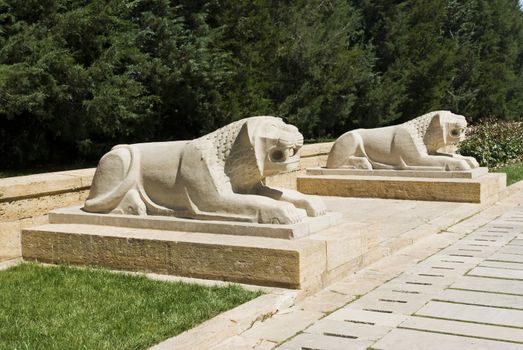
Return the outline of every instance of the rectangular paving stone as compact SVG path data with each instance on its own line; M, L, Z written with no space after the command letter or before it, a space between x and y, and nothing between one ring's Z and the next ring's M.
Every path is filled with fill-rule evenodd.
M419 331L403 329L394 329L378 342L371 346L375 349L400 350L412 350L416 349L429 350L495 350L521 350L521 344L481 339L459 336Z
M456 268L455 266L451 267L446 264L430 263L432 264L427 264L419 265L409 270L409 274L415 274L421 276L439 278L447 277L451 278L455 278L459 276L462 276L475 265L467 265L462 267Z
M277 343L259 339L245 338L240 336L236 336L231 338L225 342L219 344L211 348L210 350L225 350L223 349L232 350L243 350L247 349L256 350L269 350L274 349L277 345Z
M413 286L417 285L434 286L445 287L449 286L457 280L461 276L450 276L438 277L436 273L432 274L422 273L410 273L410 271L406 271L408 272L403 274L397 278L391 281L398 282L402 282L408 285L412 285ZM435 276L429 276L433 274Z
M505 262L486 260L485 260L478 266L481 267L488 267L501 268L517 270L523 270L523 263Z
M487 293L476 291L466 291L451 289L447 289L436 296L435 299L447 301L451 302L464 303L488 306L510 308L520 309L523 310L523 296L519 296L500 294Z
M319 321L305 331L307 333L311 333L323 335L328 334L337 334L346 337L355 339L372 340L378 340L390 331L393 328L389 327L347 321L343 321L328 319L324 319Z
M498 252L488 257L489 260L494 260L510 262L514 262L523 263L523 255L510 254L500 253Z
M473 249L468 247L460 246L451 246L441 251L441 254L447 255L451 257L469 257L484 258L488 257L493 254L496 250Z
M477 238L465 239L461 240L459 246L462 247L474 249L484 249L489 248L494 251L507 244L513 237L509 237L505 240L496 239L498 240L488 239L482 240Z
M512 240L515 237L511 235L512 236L503 237L498 234L488 233L475 233L470 235L465 239L471 243L489 245L501 245L506 244Z
M442 285L422 284L413 282L398 280L393 280L384 285L376 290L386 289L404 293L409 294L428 294L435 295L444 290L447 286Z
M346 307L332 313L324 318L326 320L335 320L355 323L372 325L390 327L395 327L405 320L407 316L405 315L389 313L383 313L352 308L353 307Z
M512 254L517 254L523 256L523 247L519 246L513 246L507 245L498 250L499 253Z
M459 321L465 321L504 326L523 327L523 311L480 306L466 305L452 303L448 303L435 301L432 301L416 312L416 315L447 319Z
M489 253L493 253L498 250L507 242L497 242L467 241L466 239L462 239L449 247L450 248L446 248L450 250L455 250L467 252L474 252L481 253L479 252ZM476 245L470 245L474 243Z
M399 327L416 330L423 330L441 333L456 335L476 337L497 340L502 340L523 343L523 329L518 329L510 327L504 327L456 321L444 320L422 317L417 317L413 316L406 319Z
M380 290L378 291L372 291L351 304L351 308L358 308L369 311L378 311L386 313L397 313L409 315L419 309L433 297L427 294L419 294L399 293L388 291Z
M496 293L506 293L510 294L523 295L523 281L510 280L487 278L466 276L452 284L450 288L457 289L472 290Z
M354 350L365 350L374 342L370 340L353 339L336 336L329 336L304 333L293 338L279 347L278 350L345 350L349 349Z
M471 270L468 274L470 276L478 276L496 278L512 279L523 280L523 270L513 270L497 268L485 267L478 267Z
M450 257L442 253L438 253L428 258L418 265L433 263L437 263L446 264L449 266L456 266L458 267L464 265L476 265L483 260L482 258L470 257Z

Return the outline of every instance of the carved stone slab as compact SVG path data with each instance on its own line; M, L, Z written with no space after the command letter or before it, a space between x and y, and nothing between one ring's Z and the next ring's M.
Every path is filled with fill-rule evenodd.
M267 237L285 239L294 239L301 238L328 228L337 224L341 219L341 213L331 212L319 217L306 217L300 223L286 225L276 224L262 224L247 222L238 222L186 219L182 218L165 216L142 216L115 214L97 214L84 212L78 207L56 209L49 213L49 223L54 224L76 224L97 225L170 231L195 232L247 236Z
M339 175L362 176L376 176L395 177L444 178L454 178L473 179L488 174L488 168L484 167L461 171L442 171L420 170L406 170L378 169L370 170L362 169L340 168L334 169L319 167L307 169L307 175Z

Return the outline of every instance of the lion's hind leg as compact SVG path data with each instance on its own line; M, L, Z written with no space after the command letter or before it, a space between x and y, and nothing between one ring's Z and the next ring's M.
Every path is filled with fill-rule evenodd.
M329 168L339 168L343 167L359 169L367 169L369 170L373 168L363 150L363 141L360 134L356 131L351 131L344 134L338 138L329 154L326 167Z
M348 159L347 165L348 163L348 167L358 169L372 170L373 168L371 164L367 158L365 157L357 157L353 156Z
M145 214L145 205L137 189L139 178L139 152L131 146L117 146L102 157L97 168L92 184L90 192L83 208L86 212L101 213L107 213L132 214L136 215Z
M124 197L117 206L116 208L111 211L111 213L116 214L121 214L142 215L146 215L147 213L146 205L141 198L139 193L136 189L132 189L126 193Z

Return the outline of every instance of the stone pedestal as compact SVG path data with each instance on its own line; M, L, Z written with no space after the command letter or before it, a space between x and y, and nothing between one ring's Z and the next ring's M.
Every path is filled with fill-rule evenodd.
M397 170L373 170L312 168L307 170L307 176L297 177L297 188L301 193L331 196L395 199L476 203L487 203L497 201L506 187L506 173L488 173L487 168L478 168L467 171L419 171Z
M143 216L99 214L86 213L76 207L56 210L49 214L50 224L22 230L22 254L24 259L50 263L62 263L105 267L110 269L137 271L291 288L320 288L327 279L342 270L354 268L375 244L368 230L369 224L341 223L341 214L332 212L320 217L305 219L302 223L291 225L275 225L234 222L206 221L160 216Z

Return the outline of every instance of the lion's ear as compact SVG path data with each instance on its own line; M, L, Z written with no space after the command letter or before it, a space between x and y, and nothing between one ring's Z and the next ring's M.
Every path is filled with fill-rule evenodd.
M443 145L447 145L447 134L445 128L445 123L444 116L440 113L435 113L431 119L425 138L424 143L426 144L429 154L434 154L441 145L440 141L442 141Z
M252 151L253 155L256 159L256 163L260 174L263 174L266 153L264 139L260 137L256 137L256 129L257 123L254 122L254 120L247 120L242 126L238 135L236 139L234 147L239 147L239 149L250 150Z

